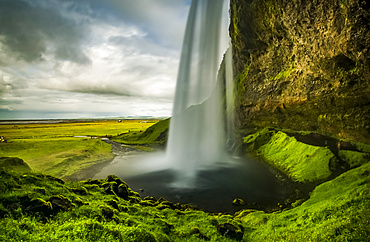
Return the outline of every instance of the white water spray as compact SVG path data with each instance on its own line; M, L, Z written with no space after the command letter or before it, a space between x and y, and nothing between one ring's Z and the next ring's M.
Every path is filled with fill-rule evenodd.
M215 166L228 160L226 154L226 140L223 104L222 106L220 85L217 85L217 73L222 55L225 49L220 50L220 40L226 36L220 37L222 22L223 9L228 1L224 0L193 0L191 5L183 44L177 80L176 91L167 149L167 159L172 165L172 169L177 171L179 178L174 186L191 187L198 170ZM226 66L226 76L233 77L230 73L230 66ZM230 113L231 107L227 107L227 113ZM230 91L227 95L233 95ZM229 83L225 86L233 85Z

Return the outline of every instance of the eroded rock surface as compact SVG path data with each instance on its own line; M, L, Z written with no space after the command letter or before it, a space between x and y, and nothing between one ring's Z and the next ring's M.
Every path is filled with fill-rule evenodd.
M338 138L370 143L370 116L370 77L369 66L370 26L369 2L361 0L318 0L314 1L294 0L232 0L230 34L232 39L237 91L237 114L240 127L246 129L266 127L284 128L315 131Z

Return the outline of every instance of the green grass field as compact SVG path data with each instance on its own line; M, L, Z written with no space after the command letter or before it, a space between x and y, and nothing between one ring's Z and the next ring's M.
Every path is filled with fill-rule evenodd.
M74 173L113 158L112 147L99 139L91 139L90 137L116 136L123 133L134 132L143 132L157 121L149 120L123 120L121 123L116 120L109 120L107 121L74 122L51 124L12 124L0 125L0 135L4 136L9 141L6 143L0 143L0 157L19 157L29 164L32 169L61 178L66 178ZM75 136L88 136L86 137L73 137Z

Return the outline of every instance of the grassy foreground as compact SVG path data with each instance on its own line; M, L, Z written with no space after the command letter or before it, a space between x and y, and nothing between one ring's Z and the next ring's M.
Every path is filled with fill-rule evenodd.
M139 194L131 190L125 183L115 176L110 176L102 180L88 180L80 182L68 182L46 175L31 171L27 164L17 158L1 158L0 163L0 202L0 241L7 241L112 241L189 241L200 240L229 241L217 231L217 225L231 221L232 216L224 215L211 215L185 205L173 204L163 199L156 199L152 197L140 198ZM222 231L221 224L218 229Z
M214 214L206 213L185 205L173 204L168 201L151 197L142 198L117 177L111 175L102 180L88 180L80 182L68 182L32 171L24 161L14 158L0 158L0 241L9 241L141 241L280 241L366 241L370 236L370 191L370 163L366 163L316 187L307 201L296 201L293 209L269 213L253 210L242 210L234 215Z
M93 139L90 137L109 137L114 136L131 131L142 133L156 121L138 120L122 120L122 123L115 120L109 120L107 121L69 122L64 123L32 124L0 125L0 133L7 138L8 143L0 143L0 157L19 157L28 163L32 169L62 178L68 177L77 172L97 164L105 162L113 158L112 147L99 139ZM74 136L88 136L86 137L72 137Z

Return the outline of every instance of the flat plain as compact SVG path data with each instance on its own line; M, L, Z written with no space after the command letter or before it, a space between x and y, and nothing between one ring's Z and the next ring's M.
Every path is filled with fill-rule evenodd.
M69 120L60 122L16 122L12 123L8 122L0 125L0 135L7 139L7 143L0 143L0 157L17 157L23 159L34 170L61 178L66 178L77 172L97 164L109 161L113 158L112 147L100 139L103 137L110 137L129 132L143 132L158 120L91 120L87 121L75 120Z

